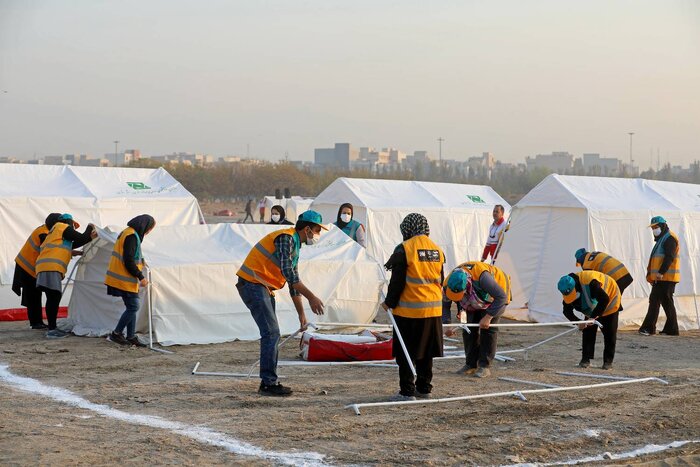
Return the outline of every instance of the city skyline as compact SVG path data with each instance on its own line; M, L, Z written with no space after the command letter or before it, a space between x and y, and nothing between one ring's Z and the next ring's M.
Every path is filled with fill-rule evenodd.
M115 139L124 147L137 147L149 155L186 151L220 155L247 155L267 159L313 160L315 148L338 141L354 142L358 146L392 146L438 154L438 138L442 138L442 158L458 158L490 151L506 162L519 162L526 156L552 152L599 153L625 161L629 160L629 132L634 132L634 165L656 168L657 160L685 166L700 156L700 34L700 5L692 2L621 1L568 3L540 0L529 2L434 2L427 6L416 2L223 2L121 2L114 4L39 2L2 2L0 6L0 154L22 158L79 152L99 155L113 151Z

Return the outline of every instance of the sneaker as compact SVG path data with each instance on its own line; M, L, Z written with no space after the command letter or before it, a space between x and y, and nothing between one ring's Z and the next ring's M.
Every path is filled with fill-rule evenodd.
M116 343L120 345L124 345L125 346L130 345L132 344L128 341L126 339L121 333L111 332L109 336L107 338L108 341Z
M68 337L68 333L59 329L52 329L54 330L50 330L46 333L46 337L51 339L55 339Z
M470 375L474 374L477 370L477 368L475 367L471 367L465 364L465 365L455 372L455 374L464 375Z
M410 396L404 395L399 392L389 398L389 401L394 402L415 401L417 397L413 396Z
M583 359L578 363L578 367L583 368L588 368L590 365L590 360L588 359Z
M474 372L473 377L480 378L484 378L489 377L491 373L489 368L484 367L480 367Z
M293 392L291 389L280 384L279 382L275 384L271 385L266 385L261 382L258 392L259 394L267 396L284 397L290 396Z
M651 334L650 332L646 330L641 329L637 332L641 335L646 336L650 336Z
M601 369L606 370L610 370L614 367L613 366L612 362L604 362L601 368Z
M422 399L432 399L432 395L431 392L425 392L425 393L418 390L416 390L414 394L415 398Z
M668 336L679 336L679 334L678 332L674 333L670 333L665 331L662 331L658 334Z
M47 329L48 327L47 325L43 323L38 323L40 324L34 324L29 327L34 330L40 330Z
M143 343L139 340L137 336L132 336L134 337L126 338L126 340L127 342L132 345L139 347L147 347L147 345Z

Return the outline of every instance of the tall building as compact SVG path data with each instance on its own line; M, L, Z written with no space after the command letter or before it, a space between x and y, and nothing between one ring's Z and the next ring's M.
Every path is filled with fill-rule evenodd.
M318 148L314 150L314 160L315 164L322 167L333 168L350 169L351 163L359 159L359 150L353 149L350 143L336 143L334 148Z
M552 154L545 155L541 154L536 155L534 158L530 157L526 157L527 170L531 170L539 168L544 168L556 172L565 172L573 170L574 166L574 156L567 152L552 152Z

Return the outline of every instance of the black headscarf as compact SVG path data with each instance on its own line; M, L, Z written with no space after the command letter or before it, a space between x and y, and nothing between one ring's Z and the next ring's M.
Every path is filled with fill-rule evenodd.
M50 230L51 230L61 215L61 213L50 213L45 220L45 226Z
M130 220L126 225L134 229L138 235L142 242L145 235L149 230L155 226L155 219L151 216L147 214L142 214Z
M280 217L279 221L275 222L271 220L268 224L279 224L283 223L286 219L286 213L284 209L281 205L276 205L271 208L271 214L274 209L280 213Z
M341 213L344 208L349 208L351 211L351 221L354 216L354 209L352 204L350 203L343 203L339 208L337 215L337 219L336 224L340 229L342 229L346 227L348 223L342 221L341 218Z
M429 236L430 231L427 219L423 215L416 213L412 213L407 215L401 223L400 228L404 241L405 241L415 236L422 235Z

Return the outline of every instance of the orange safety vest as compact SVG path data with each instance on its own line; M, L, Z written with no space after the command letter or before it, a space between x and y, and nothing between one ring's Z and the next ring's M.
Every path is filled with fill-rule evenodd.
M72 242L63 239L63 233L68 228L68 224L57 222L48 234L40 248L40 252L37 258L35 269L37 274L43 272L60 272L64 277L66 273L68 265L71 259L72 246Z
M459 267L470 275L473 281L477 281L478 282L483 272L489 272L499 286L503 289L506 294L506 305L510 303L511 299L511 284L510 277L497 267L480 261L471 261L460 264Z
M105 277L104 284L128 292L138 293L139 289L139 279L133 276L126 268L124 262L124 247L125 239L130 235L135 235L137 239L137 247L135 260L138 270L143 271L143 259L141 255L141 242L135 230L130 227L126 227L120 234L114 246L107 272Z
M411 238L403 243L408 265L406 276L406 284L400 296L398 305L392 310L395 315L408 318L422 318L437 317L442 315L442 300L441 277L442 267L445 261L444 253L428 236L420 235Z
M600 317L610 315L618 311L621 299L619 289L616 282L610 277L598 271L582 271L577 273L581 287L581 312L587 316L591 315L597 304L597 303L592 297L590 291L590 283L594 280L598 281L609 298L609 304Z
M664 245L668 237L673 237L676 241L677 246L674 252L674 258L669 267L660 280L672 282L676 283L680 282L680 259L679 252L680 244L677 235L669 230L655 243L651 253L647 269L647 281L652 284L657 280L654 276L658 273L665 256L665 249Z
M48 234L49 231L45 224L43 224L34 230L28 238L15 259L15 263L33 277L36 278L35 265L40 252L41 242L39 236Z
M282 288L286 284L286 279L281 273L279 260L275 255L275 250L274 241L281 235L289 235L294 236L297 231L293 228L288 229L280 230L271 233L262 238L249 252L244 262L238 271L236 275L247 281L260 284L265 286L271 290L277 290ZM298 237L295 237L295 243L297 243L297 247L294 253L293 264L298 260L299 250Z
M588 252L581 267L584 270L591 270L600 272L610 277L616 281L629 274L629 272L622 262L607 254L602 252Z

